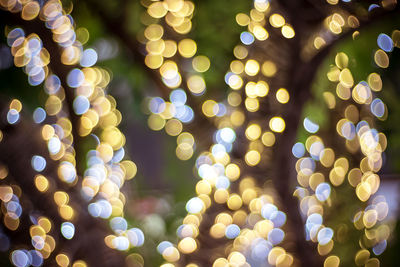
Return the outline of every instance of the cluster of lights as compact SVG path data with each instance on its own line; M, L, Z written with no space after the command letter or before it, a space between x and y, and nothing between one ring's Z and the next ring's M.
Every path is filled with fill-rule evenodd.
M53 237L49 233L52 227L51 221L45 217L40 217L30 216L31 221L33 224L29 229L30 236L33 249L29 250L23 249L15 249L10 254L10 259L14 266L22 267L27 266L42 266L44 260L47 259L55 248L56 243ZM0 199L2 202L3 225L10 230L15 231L19 228L21 216L23 212L19 197L22 192L21 188L17 185L4 185L0 187ZM6 251L10 249L11 242L6 235L2 234L2 245L1 250ZM7 176L7 171L3 166L1 179L5 179ZM62 227L61 231L64 235Z
M326 18L320 30L316 34L312 36L308 45L304 47L304 55L312 56L324 47L343 33L351 29L355 29L359 27L360 23L359 19L355 16L347 13L342 10L339 12L335 12L327 17ZM356 38L360 32L354 30L353 34L353 38ZM333 5L338 3L329 3Z
M349 155L336 158L334 149L325 146L322 138L316 135L309 136L305 143L296 143L292 148L293 155L299 159L296 164L297 179L300 186L295 193L300 198L300 208L306 219L305 229L308 239L318 243L318 253L324 256L330 254L334 247L334 237L339 234L332 229L324 225L324 208L329 209L335 201L332 197L334 191L341 191L338 187L344 184L348 187L354 188L355 194L362 204L363 208L354 214L351 222L356 229L364 232L359 243L361 247L354 257L355 265L364 265L379 266L379 260L371 256L371 252L377 256L385 250L390 232L390 227L383 222L388 214L388 205L383 195L375 195L379 188L380 179L377 173L381 168L383 161L382 156L387 144L386 136L372 127L375 118L383 121L387 116L387 108L383 101L375 96L382 88L382 81L378 73L370 73L366 80L355 84L351 71L348 67L349 59L345 53L341 52L335 56L335 64L327 74L328 79L336 84L336 94L327 91L323 93L328 109L344 110L344 117L338 120L336 126L337 135L343 140ZM399 31L394 30L391 37L383 33L378 35L377 42L379 48L374 55L375 62L378 67L387 68L389 64L389 59L386 52L391 52L399 39ZM312 134L318 133L319 125L305 117L304 124L305 130ZM339 266L340 258L335 255L329 255L325 260L325 266ZM359 166L351 166L354 160L359 162ZM357 155L360 151L362 155L360 160ZM308 153L308 158L304 155Z
M234 192L225 194L216 194L220 189L215 190L214 198L216 203L227 203L228 208L233 209L233 220L238 226L238 231L234 231L236 227L225 226L226 228L221 227L216 216L216 222L212 227L225 229L225 236L229 239L233 239L233 245L227 258L219 258L215 260L213 266L226 266L226 264L238 264L242 266L248 266L260 264L267 261L270 265L289 266L293 263L293 256L284 249L278 245L283 241L285 233L281 228L286 222L286 214L278 209L274 202L274 196L262 193L266 188L259 187L254 179L241 173L246 169L245 165L253 168L266 159L275 142L276 134L282 133L285 129L285 120L279 116L272 116L266 122L250 122L245 128L244 135L248 142L248 149L243 158L236 164L228 164L225 169L239 184L239 194ZM269 38L267 20L272 28L281 28L281 33L284 37L289 39L294 37L294 30L285 20L281 14L269 14L269 3L265 1L254 1L254 8L250 12L250 16L241 13L236 16L237 23L242 26L247 26L249 30L242 33L240 37L242 44L235 47L233 52L236 58L230 65L230 70L225 77L225 82L233 89L228 95L227 101L230 107L228 111L231 130L244 124L247 113L257 112L260 107L259 102L275 91L272 101L276 101L280 104L287 104L290 98L288 91L284 88L270 88L268 80L274 76L278 70L275 63L271 60L260 62L250 57L248 47L257 40L261 42ZM244 104L246 111L239 109L244 95ZM217 195L222 195L221 200L217 201ZM263 129L264 125L268 125L269 128Z
M143 22L146 26L142 36L139 36L139 40L145 44L146 49L145 64L150 68L158 71L161 79L166 87L172 89L168 100L160 97L155 97L150 99L147 104L148 108L151 113L148 120L148 124L151 129L157 131L165 129L166 133L172 136L178 136L176 152L177 157L182 160L187 160L192 157L195 147L194 137L189 133L182 132L184 124L191 123L194 119L195 113L188 103L191 95L198 96L203 95L206 90L206 84L202 74L210 68L210 61L206 56L200 55L196 56L197 48L197 43L192 39L180 37L190 32L192 25L191 18L192 18L195 6L191 1L175 0L166 0L146 3L143 3L147 9L144 15ZM208 113L223 115L226 107L222 104L217 105ZM178 34L179 41L173 40L169 40L164 36L174 35ZM207 110L211 110L209 106Z
M335 12L326 18L319 32L311 37L311 41L304 49L304 55L312 56L313 55L323 48L338 36L350 29L357 29L360 25L360 19L354 15L342 10L339 12ZM383 34L377 41L384 42L388 49L377 50L375 53L375 61L379 67L388 67L388 59L385 53L381 52L390 52L390 37L388 38ZM371 3L365 13L367 15L381 9L390 9L397 3L390 1L382 1L381 5ZM337 0L327 0L326 2L331 5L336 5L340 2ZM355 30L352 35L354 40L360 33L359 31Z
M227 213L221 213L215 218L215 223L210 230L211 235L215 238L220 238L225 237L229 239L233 239L233 244L234 248L227 258L219 258L215 260L214 266L225 266L225 264L245 264L242 266L247 266L258 265L267 262L272 265L285 266L293 264L293 257L284 249L278 245L283 241L285 234L281 227L286 223L286 217L285 213L281 211L272 203L273 197L265 194L257 197L256 188L252 179L246 177L240 184L243 202L247 205L251 213L248 216L245 211L241 210L237 211L231 216ZM247 227L252 226L252 229Z
M149 99L148 108L152 114L148 117L148 124L150 128L155 131L161 130L164 128L167 134L171 136L177 136L177 143L176 154L179 159L184 160L190 159L192 157L195 145L193 136L187 132L182 132L184 124L187 124L193 121L194 113L191 107L186 104L187 96L184 90L180 89L176 89L170 92L169 101L165 101L160 97L156 97Z
M19 197L15 194L14 190L18 192L18 188L14 188L10 186L1 186L0 189L0 199L2 202L2 212L4 216L3 220L4 224L8 229L15 230L19 227L21 214L22 214L22 207L20 203Z
M197 196L192 198L187 202L186 207L188 214L184 219L182 225L178 227L177 233L180 240L176 247L168 241L161 242L158 248L159 252L167 262L164 266L173 266L181 259L181 254L188 254L195 253L198 248L199 227L205 212L212 205L226 205L227 209L215 215L214 223L209 229L209 235L213 238L231 240L234 247L230 247L226 258L219 258L214 260L213 266L225 266L229 264L238 264L243 267L267 261L272 265L289 266L293 263L293 257L284 248L277 246L284 240L285 232L280 228L285 224L286 216L284 212L278 210L271 195L263 193L264 189L259 187L254 178L241 174L245 166L252 167L257 166L262 158L262 153L271 148L275 142L275 135L285 131L285 121L279 116L273 116L267 121L268 129L262 130L262 123L249 123L245 129L245 137L249 143L249 149L242 159L232 159L230 153L237 138L236 128L244 125L246 113L241 110L242 92L246 95L245 106L247 112L256 112L259 108L259 100L267 96L270 91L269 85L266 79L273 77L277 71L276 66L270 59L261 64L256 60L247 58L249 53L246 45L252 44L255 40L262 41L268 39L268 33L264 27L265 19L269 6L268 2L256 1L250 15L238 14L237 19L239 25L248 26L248 32L243 32L240 38L243 44L236 46L233 53L237 59L231 62L231 71L226 74L225 81L232 89L227 98L228 105L210 100L203 101L202 111L208 118L219 117L219 126L214 135L214 143L209 150L200 154L196 161L196 168L201 179L196 186ZM271 26L275 28L282 28L283 37L292 38L295 34L290 25L286 24L282 16L276 13L270 21ZM281 104L286 104L289 100L289 92L284 88L280 88L275 91L274 99ZM231 189L231 183L237 183L239 187L238 191ZM289 26L294 34L287 34ZM192 262L189 266L198 266ZM249 80L245 85L245 79ZM278 20L283 19L283 23Z
M146 25L142 39L146 46L147 54L145 58L145 64L152 69L158 69L164 84L169 88L186 87L193 95L200 95L204 94L206 87L205 82L201 74L209 69L210 65L209 59L203 55L195 56L197 51L197 43L191 39L180 39L179 41L163 39L163 36L173 33L183 35L189 32L192 27L191 19L194 11L194 5L191 1L175 0L166 0L164 1L149 2L145 16L143 21ZM179 54L182 61L190 60L192 64L189 70L179 70L181 64L175 60ZM182 76L183 71L187 74L187 78Z
M50 57L49 53L43 46L41 39L35 34L31 34L26 37L24 31L20 28L16 28L8 33L7 38L7 42L11 48L12 55L14 56L14 62L15 66L20 67L24 67L24 71L28 76L29 85L30 84L34 86L41 84L44 80L48 71L48 65L50 61Z
M278 70L276 64L272 61L268 59L262 62L254 58L250 58L247 46L251 45L256 40L263 41L269 38L269 33L266 29L274 31L280 27L281 33L284 38L290 39L294 37L295 33L292 27L285 22L285 18L280 14L277 13L269 14L269 1L255 1L255 8L250 11L250 16L240 13L236 16L237 23L241 26L247 26L248 30L241 33L240 39L242 44L236 46L233 51L236 58L230 65L230 70L225 76L225 81L234 91L229 94L228 101L231 106L238 106L242 102L241 95L235 90L240 90L244 85L246 96L244 103L248 112L254 112L258 111L260 107L259 98L263 98L269 94L269 83L265 80L274 77ZM286 104L290 98L288 91L284 88L280 88L275 93L276 100L282 104ZM273 118L270 122L271 128L275 128L274 132L282 132L285 126L283 121L278 118ZM258 78L258 80L246 82L243 78L247 76L247 79ZM261 80L259 76L263 77Z
M123 250L144 245L144 233L138 228L128 229L126 220L122 217L124 213L125 196L119 191L125 181L135 177L137 169L135 163L129 160L124 160L125 137L118 128L122 115L116 108L116 100L106 93L105 89L110 80L110 74L105 70L95 66L98 56L94 49L83 49L82 44L86 42L88 37L84 30L75 31L72 17L66 13L59 1L48 1L41 7L37 1L3 1L0 6L14 13L20 12L23 20L41 19L52 33L52 39L60 48L61 61L69 71L64 82L49 69L50 56L37 33L26 37L22 28L15 28L7 33L7 41L11 48L15 66L24 67L31 85L39 85L43 83L47 98L44 108L38 107L33 113L33 120L41 126L42 138L47 144L51 159L59 162L57 172L59 180L70 187L80 184L80 195L89 202L88 211L93 217L110 218L110 225L115 234L105 237L105 244L114 249ZM46 159L40 155L33 155L31 161L32 169L38 173L34 178L35 187L40 192L53 195L61 218L65 221L61 226L60 233L67 240L75 237L75 219L79 216L73 202L82 200L72 199L69 192L53 190L51 179L42 174L47 164ZM40 266L43 260L48 258L57 245L49 233L52 222L43 216L31 228L32 243L42 261L38 264L35 256L29 256L31 252L16 249L10 256L15 266ZM83 138L89 135L97 141L97 148L88 152L87 157L88 166L82 178L78 177L75 159L74 139ZM19 122L22 105L19 100L14 99L7 114L7 123L14 124ZM8 191L4 188L3 201L7 202L11 201L10 210L14 208L13 214L19 214L22 210L17 198L13 197L12 190L10 200ZM72 263L68 255L60 253L55 257L59 266L68 266ZM7 216L7 227L12 230L18 229L19 218ZM65 100L68 92L64 90L73 90L73 103L68 107ZM68 114L75 113L78 118L76 125L72 124ZM73 263L74 267L87 266L84 261L78 260ZM73 127L75 131L81 136L73 136ZM70 88L63 88L63 84L67 84ZM78 65L83 68L71 68Z

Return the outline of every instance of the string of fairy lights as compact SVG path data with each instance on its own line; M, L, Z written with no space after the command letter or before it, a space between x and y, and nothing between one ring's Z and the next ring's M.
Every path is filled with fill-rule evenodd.
M372 127L373 123L372 115L381 119L385 116L386 108L382 101L374 96L374 92L381 91L382 85L379 75L375 73L370 74L366 82L361 82L354 86L354 80L348 67L349 58L341 51L335 58L336 66L332 68L328 74L328 79L337 84L335 97L330 91L323 92L329 109L344 110L344 118L340 118L336 125L337 134L345 140L344 146L350 155L335 158L335 152L332 148L326 147L322 138L316 134L309 136L304 144L299 142L293 148L293 154L299 159L296 164L298 182L300 186L296 193L299 197L301 210L306 218L306 230L307 238L318 243L318 252L322 255L328 255L333 249L335 232L332 228L325 226L323 216L324 210L335 206L335 197L331 197L332 193L340 194L341 188L335 189L343 184L355 188L355 193L360 201L366 202L377 192L380 182L379 176L376 174L382 166L382 154L386 146L386 136ZM357 230L365 230L364 236L360 240L361 248L355 256L355 264L360 265L368 264L372 266L379 266L379 259L371 257L368 248L372 248L374 255L380 255L384 250L391 229L382 222L388 214L388 206L383 195L375 195L368 205L359 205L366 207L354 214L353 224ZM325 261L325 266L339 266L340 258L335 255L329 255ZM303 126L310 133L317 133L319 126L311 121L306 119ZM358 166L352 167L354 156L360 149L363 156ZM338 70L337 75L333 74L334 70ZM345 89L349 94L344 96ZM350 89L354 87L350 96ZM307 151L308 157L304 156ZM347 175L348 185L346 182Z
M314 242L318 242L318 251L322 256L330 253L334 246L333 237L335 233L332 229L323 225L323 210L334 205L331 196L333 189L344 184L348 187L354 188L355 195L363 204L361 209L353 214L352 223L356 229L363 232L359 240L360 249L355 253L354 260L356 265L362 265L379 266L379 259L370 256L373 252L377 257L384 252L391 229L384 221L388 214L388 205L384 195L373 195L379 190L380 180L378 173L381 168L383 161L382 155L387 145L386 135L374 129L374 117L379 120L384 120L387 116L387 107L376 95L382 90L382 81L380 75L376 73L369 74L366 80L356 84L349 68L349 58L345 53L341 52L335 56L335 64L327 74L328 79L336 85L336 92L325 91L323 95L329 109L344 110L336 125L337 134L345 140L344 146L350 155L335 159L335 151L331 148L326 148L322 139L316 135L311 135L304 144L298 142L293 149L293 154L299 158L296 167L298 174L298 181L301 186L300 192L298 192L302 213L307 216L306 227L308 238ZM386 53L392 52L399 33L396 29L391 37L383 33L378 36L377 43L379 47L374 54L374 59L376 66L386 69L389 65L389 58ZM325 259L325 266L339 266L340 258L335 255L331 255ZM318 125L308 122L303 125L310 134L318 131ZM354 155L360 151L363 155L358 166L352 166ZM306 150L310 157L303 157ZM336 189L338 195L340 189ZM331 168L328 173L327 168ZM329 178L329 182L324 181ZM320 171L316 171L317 167Z
M202 111L208 118L225 116L219 123L219 129L215 132L216 142L209 150L201 153L196 162L196 167L199 175L202 179L196 184L196 191L198 195L187 202L186 208L189 213L184 219L182 224L177 231L180 240L177 247L167 241L161 242L158 247L158 251L168 263L162 266L171 266L180 259L180 253L187 254L194 253L197 248L196 237L198 236L202 215L212 203L227 204L229 210L218 214L215 218L215 223L209 230L212 237L233 239L236 246L227 258L219 258L215 260L214 266L224 266L229 263L236 264L246 264L246 258L243 253L249 246L240 242L244 239L253 241L252 246L257 248L258 253L253 253L253 257L263 260L263 253L282 241L284 233L279 227L285 223L286 215L277 209L271 196L264 194L257 197L258 191L263 191L256 187L253 177L240 179L240 167L231 161L229 153L236 138L234 128L242 125L244 121L244 113L240 108L241 97L240 90L244 84L240 74L247 75L250 79L260 71L259 63L255 59L250 59L242 63L241 59L246 59L248 52L246 46L254 42L254 37L261 41L268 37L268 33L260 22L264 19L264 13L268 10L269 6L267 2L256 2L250 17L244 14L238 14L237 19L239 25L245 26L249 25L249 32L244 32L241 36L242 45L235 46L234 53L238 60L234 60L231 64L231 71L225 76L226 83L233 89L228 98L229 108L223 107L226 114L218 114L222 104L212 100L205 100L202 105ZM259 106L257 97L264 97L268 94L269 88L268 83L262 80L256 82L250 81L246 86L246 94L245 106L248 112L256 112ZM271 118L269 131L265 131L262 136L264 146L269 147L273 145L275 140L274 132L278 133L284 130L284 120L277 116ZM285 38L291 38L295 35L293 28L284 22L282 15L274 14L270 24L277 28L282 26L282 33ZM283 248L277 247L271 253L271 262L289 263L294 260ZM257 141L261 136L261 126L257 124L250 124L246 130L246 136L249 141ZM261 160L260 151L250 148L245 157L246 164L250 166L256 166ZM274 63L267 60L262 66L262 74L270 78L277 71ZM286 89L282 88L277 91L276 96L280 103L288 103L289 95ZM254 217L255 214L262 214L262 218L253 218L254 230L245 229L242 233L240 228L245 225L248 218ZM230 190L230 183L240 180L240 195ZM152 101L156 101L164 106L164 102L157 97L150 102L150 108L153 112ZM249 215L240 207L244 204L249 206ZM188 266L197 266L195 263ZM249 147L254 147L254 142Z
M233 49L234 58L225 77L225 82L230 88L226 99L220 102L210 99L201 102L201 112L216 126L214 142L208 150L199 153L195 165L200 180L194 189L197 195L186 202L187 213L177 231L178 241L176 245L168 241L161 242L156 248L166 262L162 267L179 266L184 253L189 258L202 248L198 238L203 218L213 204L224 208L213 217L214 222L208 230L212 238L225 239L224 256L213 259L213 266L251 266L265 261L274 266L290 266L297 262L294 256L284 248L286 215L280 208L280 204L271 185L260 184L256 177L252 177L252 170L269 161L274 145L286 128L285 120L279 113L290 100L289 90L270 82L281 70L273 58L259 59L251 52L255 47L265 44L278 32L280 36L289 40L295 37L295 31L282 14L275 12L269 1L256 0L249 14L239 13L235 22L248 29L240 35L241 43ZM69 70L64 82L51 68L50 55L38 34L26 35L22 27L7 31L7 42L11 49L15 66L23 68L32 86L43 84L47 98L43 107L38 107L33 113L33 121L41 126L41 133L51 157L58 165L58 179L69 187L79 187L82 199L75 199L66 191L54 191L50 179L42 173L48 163L43 155L32 155L31 166L37 174L34 178L35 189L44 194L52 194L63 222L58 232L67 240L75 237L74 219L79 215L73 203L84 200L89 203L87 208L90 215L108 220L114 233L103 238L109 248L124 251L144 244L144 233L138 228L129 228L123 212L127 198L120 190L124 183L135 176L137 169L135 163L125 158L125 137L118 128L122 118L115 99L104 90L112 79L107 70L95 66L98 56L93 48L84 49L85 38L75 30L73 19L59 1L51 0L42 5L33 1L0 1L1 8L18 13L24 21L41 20L52 33L52 37L61 50L61 61ZM371 252L378 256L385 250L391 229L384 221L388 213L388 205L384 197L374 195L379 189L380 179L377 173L382 167L382 154L386 147L386 136L375 129L374 120L387 118L387 107L376 95L382 88L382 81L378 73L371 73L366 80L355 84L349 65L349 57L341 51L335 58L335 64L326 75L336 86L334 94L328 90L322 93L328 108L333 111L344 111L336 124L337 136L331 137L344 141L345 155L337 157L335 151L327 146L332 140L316 134L321 128L307 117L303 121L305 130L311 134L304 143L298 142L293 147L293 155L299 159L295 165L299 187L294 194L299 198L307 239L318 244L318 253L325 258L324 267L339 266L340 257L334 254L334 239L339 233L324 223L324 212L335 205L334 194L340 192L342 184L352 188L363 208L353 214L352 225L362 233L355 259L357 265L379 266L379 259L371 256ZM210 59L197 53L196 41L185 37L191 30L195 6L190 0L142 1L146 9L143 21L147 27L139 38L146 48L145 65L158 72L164 85L171 90L169 98L155 97L145 100L151 113L147 124L154 131L165 129L166 133L177 138L176 156L182 160L188 160L194 155L196 141L193 135L185 130L185 125L196 122L195 108L190 106L188 99L205 96L207 87L202 74L210 68ZM41 266L45 260L53 256L59 266L87 266L83 258L72 262L72 256L62 252L52 255L57 244L52 235L56 234L51 218L40 215L29 228L33 249L15 249L9 252L11 261L15 266ZM337 36L360 25L358 18L351 14L335 12L327 17L323 26L318 33L310 38L302 53L311 56L330 43ZM23 208L13 186L0 186L4 226L11 230L17 231ZM394 31L392 35L380 34L377 41L379 47L374 54L374 61L379 68L389 67L389 53L400 44L400 31ZM79 138L94 138L97 146L86 154L87 167L82 175L77 174L74 142ZM7 119L9 124L19 124L23 104L17 99L10 101ZM239 140L246 150L242 158L235 158L231 153ZM266 118L258 115L265 102L274 103ZM66 90L73 90L73 103L69 106L66 102ZM134 253L135 263L143 266L143 257ZM70 116L73 112L79 118L77 126L72 123ZM7 171L3 167L0 171L0 179L6 179ZM367 11L382 7L373 3ZM197 263L187 263L187 267L196 267ZM183 61L192 63L183 69ZM328 4L335 5L338 1L328 0ZM72 136L75 126L79 136ZM352 38L357 38L359 32L355 31ZM244 129L242 137L238 129ZM0 143L3 137L0 131Z
M58 162L58 179L70 187L79 186L82 199L71 199L71 195L65 191L54 191L48 178L41 173L46 167L46 159L40 155L32 155L31 166L37 173L34 179L35 188L44 194L54 194L54 201L58 207L59 214L64 221L59 230L64 239L74 239L75 231L74 219L80 216L73 207L73 201L85 201L89 203L87 209L92 216L110 220L110 226L114 233L104 238L106 245L114 249L122 250L143 245L144 239L143 232L138 228L128 228L128 224L123 216L126 199L120 189L126 180L132 179L136 173L136 166L134 162L125 159L125 137L118 128L122 115L116 108L116 100L106 93L105 89L110 81L110 75L105 69L95 66L98 57L94 49L84 49L75 31L73 19L63 8L60 1L48 1L42 6L36 1L2 1L1 7L13 12L19 12L22 19L28 21L40 19L52 33L52 37L61 50L61 63L71 67L64 82L49 68L50 56L40 37L36 34L25 35L23 28L15 28L7 33L7 40L14 58L14 64L18 67L23 67L30 84L34 86L43 84L47 97L44 108L38 107L33 114L33 120L41 126L42 139L46 142L51 159ZM30 233L34 250L15 249L10 254L11 262L16 266L40 266L45 259L49 258L56 245L55 239L48 233L52 227L52 219L42 216L36 220L30 228ZM1 187L1 199L10 210L4 218L4 225L11 230L18 230L18 218L22 210L17 197L12 191L12 186ZM83 138L88 136L95 139L97 143L96 149L90 150L87 155L87 167L81 179L77 174L75 158L74 139ZM58 266L86 266L84 259L72 261L73 256L61 252L54 256ZM7 114L7 119L10 124L19 123L22 106L20 100L14 99ZM73 90L73 110L68 110L65 90ZM72 125L69 115L73 113L80 117L78 125ZM80 137L72 135L72 127L76 127ZM64 83L70 88L62 88Z
M148 100L148 107L151 114L148 119L148 124L151 129L156 131L165 129L166 133L172 136L177 136L177 141L176 154L179 159L184 160L190 159L193 155L194 149L196 145L193 135L188 132L183 132L183 124L187 124L193 122L195 115L193 109L189 106L188 101L192 96L199 96L204 94L206 90L206 85L202 73L208 70L210 66L210 61L206 56L200 55L196 56L197 50L197 46L196 42L188 38L179 38L190 31L192 26L191 20L194 10L194 4L190 1L158 1L156 2L143 2L147 10L143 20L146 25L142 36L139 36L139 40L145 44L146 49L145 64L150 68L158 71L162 81L166 87L171 89L168 100L160 97L154 97ZM190 72L182 68L182 62L190 60L192 67ZM178 40L169 40L163 36L178 34Z

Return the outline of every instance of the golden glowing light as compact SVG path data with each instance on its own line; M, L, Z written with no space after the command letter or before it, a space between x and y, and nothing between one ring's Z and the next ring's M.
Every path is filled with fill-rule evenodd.
M285 121L280 117L272 117L269 122L269 126L272 131L280 133L284 131L285 127Z
M287 90L283 88L280 88L276 93L276 97L278 101L279 102L283 104L286 104L289 100L289 94Z

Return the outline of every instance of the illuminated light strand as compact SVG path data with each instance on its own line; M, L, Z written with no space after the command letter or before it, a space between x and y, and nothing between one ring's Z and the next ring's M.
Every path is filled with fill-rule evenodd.
M226 106L222 103L212 103L205 101L200 109L196 108L197 105L193 99L193 96L200 96L205 94L207 86L201 74L210 68L210 61L206 56L200 55L196 55L197 49L197 45L194 40L187 38L177 38L180 40L168 40L168 36L173 36L177 34L183 36L191 31L191 20L195 7L191 1L173 0L169 0L148 4L146 12L144 14L147 18L143 21L146 26L143 36L139 36L139 41L145 44L146 50L145 64L150 68L158 71L164 86L173 90L169 93L169 99L163 99L159 97L153 97L146 103L151 113L148 119L148 124L151 129L158 131L164 129L168 135L175 136L179 136L182 132L186 137L187 133L184 130L186 124L192 123L196 118L195 112L202 112L207 117L222 117L226 112ZM176 151L178 158L182 160L187 160L192 157L196 144L182 143L178 141ZM190 70L182 70L180 62L184 60L191 62Z
M223 266L224 263L243 263L239 262L231 261L231 255L242 255L243 261L247 258L250 262L267 260L271 264L285 264L290 265L293 261L293 257L280 247L273 248L273 245L279 244L282 240L285 234L279 227L284 224L286 217L284 213L277 210L276 206L269 202L274 199L268 196L269 201L265 202L265 195L250 201L249 209L250 213L246 219L252 221L253 227L250 224L250 229L243 229L244 236L249 235L256 239L250 244L243 247L237 246L227 259L220 258L214 264L214 266ZM272 117L269 122L269 128L263 133L260 125L252 123L249 124L245 132L246 138L250 141L249 150L245 156L245 163L250 166L256 166L261 160L261 153L264 149L259 152L250 148L256 140L261 139L260 146L268 148L273 146L275 139L273 132L279 133L284 131L284 120L279 117ZM260 72L260 66L257 61L250 59L242 63L236 60L231 63L231 71L226 78L228 84L234 90L240 90L243 84L241 75L247 75L250 79ZM247 97L245 101L245 106L248 112L254 112L258 110L257 96L261 98L267 96L269 89L268 83L262 80L255 83L251 81L246 84L245 91ZM264 76L268 78L274 76L276 72L276 65L271 61L265 61L261 69ZM276 95L277 100L282 104L288 103L289 95L286 89L281 88ZM236 46L234 52L235 56L239 59L245 59L248 53L246 48L242 46ZM238 106L240 95L233 91L228 98L232 106ZM285 218L280 222L272 222L267 214L269 210L279 215L280 219ZM259 255L246 255L246 251L257 247L260 251ZM244 32L241 36L242 43L246 45L251 45L247 41L248 33ZM251 21L257 20L257 10L252 10L250 14ZM243 238L242 234L235 238L233 244L240 244ZM263 213L264 220L259 218L254 221L256 215ZM250 25L249 32L253 32L256 37L258 33L254 33ZM248 188L245 192L252 192L252 188ZM260 41L264 41L266 38L256 38ZM264 206L260 206L259 202L264 203ZM255 187L256 191L262 189ZM247 195L243 193L243 198ZM274 228L274 223L278 227ZM245 179L241 181L245 183ZM263 28L266 33L268 32Z
M23 4L21 16L25 20L30 20L39 15L53 34L53 39L61 48L61 62L66 65L75 65L79 63L84 69L73 68L68 75L66 82L69 87L75 88L76 97L71 112L75 112L80 118L79 135L86 136L95 132L101 137L97 149L89 152L89 167L82 181L82 194L88 200L97 198L97 200L89 205L89 212L92 216L106 218L112 217L110 224L116 235L106 237L105 242L109 247L120 250L126 250L132 246L141 246L145 240L142 231L137 228L128 229L120 225L126 224L126 220L122 217L125 198L119 190L125 181L134 177L136 173L136 166L132 161L126 160L122 161L125 155L123 148L125 137L117 128L122 116L116 108L115 99L105 94L104 90L110 79L108 72L98 67L91 67L97 62L97 52L92 49L83 50L82 45L77 41L71 17L62 13L63 9L59 1L49 1L40 9L36 1L28 1ZM63 103L65 96L60 80L55 74L50 74L47 66L50 61L49 53L42 45L40 38L34 33L25 38L23 29L17 28L8 33L8 42L12 49L15 65L23 68L29 77L30 85L38 85L45 81L45 91L49 96L46 102L45 110L38 108L34 114L34 121L41 124L47 116L56 117L57 123L52 125L44 124L42 131L43 139L47 142L49 151L52 159L61 161L58 170L59 179L67 184L73 186L77 184L78 178L76 173L72 131L72 124L66 115L66 110ZM64 220L73 221L75 215L73 207L68 205L69 195L64 192L60 192L55 200L59 208L60 215ZM20 109L11 107L7 117L9 124L18 123ZM45 168L45 162L43 158L35 155L32 159L32 167L39 172ZM74 225L69 222L60 230L66 239L73 238ZM43 176L36 176L35 183L39 191L46 192L47 178ZM57 201L61 195L68 201ZM10 106L18 106L18 102L12 102ZM15 7L6 6L10 9Z
M309 239L318 243L318 253L325 256L330 253L334 246L333 238L335 234L333 230L323 225L323 209L332 205L331 195L334 188L346 182L346 175L350 187L354 188L355 193L364 208L355 213L352 221L354 228L360 231L364 230L363 236L360 240L360 249L356 254L354 260L357 265L366 264L379 265L379 259L370 257L370 249L377 257L384 252L390 232L390 227L383 222L388 214L388 205L384 196L378 195L371 198L379 189L380 179L376 173L382 168L382 156L387 144L385 135L372 128L371 123L375 119L384 120L387 116L387 109L384 103L375 96L382 88L382 82L379 74L373 73L368 75L367 82L363 81L355 85L351 72L348 68L349 57L341 51L335 58L336 67L331 68L327 75L330 82L337 82L336 93L337 99L329 90L323 93L328 109L334 110L337 106L345 107L344 117L338 121L336 127L337 134L345 140L345 147L350 155L360 151L363 156L359 161L359 166L349 166L349 160L345 157L341 157L335 160L335 152L330 148L325 148L322 139L315 135L310 136L304 145L298 142L293 148L293 154L299 159L296 165L298 176L298 181L302 189L296 193L301 201L300 209L307 216L305 228ZM393 51L394 42L388 35L381 33L376 40L380 49L376 50L374 57L376 65L381 68L387 68L389 64L388 57L382 54ZM329 170L329 183L325 181L324 172L316 172L316 167L318 163ZM334 255L326 257L325 265L336 264L340 263L340 258ZM314 134L311 123L306 123L306 117L304 127L309 132ZM368 113L369 117L360 118L361 110L364 114ZM306 149L310 157L303 157ZM395 38L397 30L391 35Z
M190 238L195 240L198 232L198 226L201 220L201 215L211 204L209 195L215 187L214 200L217 203L223 203L227 202L231 209L235 210L242 205L240 196L235 193L229 193L229 180L234 181L239 178L239 174L233 174L235 169L240 170L236 164L229 164L229 153L231 145L226 148L226 141L213 145L209 152L204 153L197 159L206 162L205 164L197 164L199 175L203 179L197 185L196 190L199 195L188 202L186 207L190 213L184 220L184 224L177 230L189 228L195 230L190 232L189 236L180 234L181 242ZM168 245L162 246L163 250L158 250L168 262L174 262L179 260L179 252L170 242ZM210 233L220 237L224 237L225 233L224 229L241 229L236 225L223 225L216 220L216 224L210 229ZM255 95L251 95L251 90L245 90L251 97L263 97L267 95L269 88L267 82L262 82L258 84L252 82L256 88ZM279 117L275 117L270 120L270 130L281 133L284 129L284 121ZM260 130L258 125L250 125L247 131L248 140L257 139L261 136ZM259 65L255 60L248 61L246 75L253 76L258 73ZM272 146L275 140L273 133L268 131L263 134L264 146ZM230 128L223 128L218 131L216 135L221 141L221 131L225 131L228 140L233 141L228 136L236 136L235 132ZM213 107L217 103L211 100L207 100L203 105L203 110L206 115L212 116L212 112L207 112L213 108L207 108L207 106ZM267 62L264 72L271 76L276 72L275 66L271 62ZM281 89L284 95L278 93L277 100L282 103L287 103L289 97L286 89ZM242 253L233 251L230 257L233 262L244 257ZM228 100L233 107L238 106L237 102L238 95L231 94ZM196 246L192 246L192 250L186 251L179 242L178 247L184 254L192 253L196 250ZM231 65L231 69L235 68L236 73L240 73L240 62L234 61ZM251 153L247 157L246 163L249 165L257 165L257 161L252 161ZM284 232L278 228L271 232L284 236ZM291 254L282 253L286 256L281 257L293 262ZM174 257L168 257L170 249L174 251ZM237 107L232 110L228 110L228 114L237 112ZM170 248L166 256L164 251L166 248ZM233 87L234 90L238 90L241 86ZM218 188L218 183L226 187ZM249 187L247 193L253 191ZM220 157L224 160L218 163ZM272 257L271 262L277 261ZM273 251L272 255L276 252L278 248ZM236 75L235 79L241 77ZM235 205L236 200L240 202ZM247 217L245 211L243 216ZM225 172L223 166L226 165ZM264 223L269 222L265 219ZM230 238L236 238L231 235ZM228 230L227 234L230 235Z

